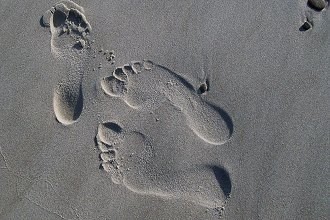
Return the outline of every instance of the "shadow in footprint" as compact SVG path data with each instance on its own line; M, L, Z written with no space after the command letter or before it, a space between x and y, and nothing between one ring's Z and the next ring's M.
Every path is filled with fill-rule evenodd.
M58 27L64 24L66 19L67 18L65 13L59 10L56 10L53 15L53 21L54 27Z
M211 103L207 102L208 104L216 110L225 122L229 130L229 136L233 136L232 135L234 131L234 127L233 122L231 118L227 112L219 107Z
M308 0L307 5L309 7L314 10L318 12L322 11L325 7L326 9L327 4L327 0Z
M82 86L80 85L79 89L79 93L77 94L79 94L77 99L77 103L74 110L73 120L77 120L80 116L82 112L83 108L83 97Z
M171 70L164 66L160 65L157 65L160 67L164 69L170 73L170 74L176 78L186 87L190 90L195 91L195 88L184 78Z
M79 89L76 91L70 86L66 86L60 87L54 95L54 110L57 121L65 125L69 125L77 121L81 114L83 109L83 98L82 87L83 86L79 85Z
M206 81L200 85L200 86L197 91L198 94L203 94L208 91L210 90L209 87L209 81L207 78Z
M40 17L39 22L40 26L44 28L47 27L44 23L43 19L44 21L44 15Z
M117 133L121 133L122 132L122 128L117 124L112 122L107 122L102 124L104 125L102 126L106 127L106 128L111 130Z
M303 25L299 28L299 31L304 32L312 28L313 24L311 22L307 21L305 21Z
M231 193L232 187L232 185L229 173L228 172L228 171L223 168L218 166L208 165L207 167L212 170L217 181L218 182L221 189L226 197L227 198L229 198Z
M68 20L72 22L77 26L81 26L82 28L86 28L87 26L87 25L84 21L81 16L78 12L79 11L73 10L71 10L69 11Z
M73 45L73 48L78 50L82 50L84 48L82 44L81 43L77 43Z
M94 141L94 145L97 146L99 145L96 135L93 140Z

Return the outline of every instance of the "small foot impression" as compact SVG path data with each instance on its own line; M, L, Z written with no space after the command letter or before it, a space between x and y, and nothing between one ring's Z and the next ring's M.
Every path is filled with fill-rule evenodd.
M100 83L105 94L114 97L119 97L129 106L135 109L143 111L150 111L161 106L166 100L176 107L181 110L187 120L187 124L196 135L206 142L213 145L220 145L226 143L231 137L233 130L233 125L230 117L225 111L204 101L201 97L201 88L195 89L189 82L179 75L170 70L165 67L156 64L150 61L134 61L115 69L112 75L103 78ZM205 92L208 88L205 86Z

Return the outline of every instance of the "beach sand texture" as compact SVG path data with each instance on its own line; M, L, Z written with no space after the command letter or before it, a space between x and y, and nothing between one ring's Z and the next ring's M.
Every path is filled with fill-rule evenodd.
M1 77L0 116L0 219L243 219L329 219L329 205L330 89L330 49L328 0L310 0L286 2L274 1L144 1L136 0L118 1L16 1L3 0L0 4L1 27L0 34L0 73Z

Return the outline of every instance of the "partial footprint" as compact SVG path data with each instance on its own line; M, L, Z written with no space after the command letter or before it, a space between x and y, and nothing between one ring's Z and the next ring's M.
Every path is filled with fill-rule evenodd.
M76 9L74 5L70 5L74 8L69 8L65 2L57 4L52 10L54 11L51 17L50 25L52 36L51 42L52 52L57 56L63 57L72 56L72 54L82 54L79 50L83 49L89 45L88 37L91 30L91 27L84 14L83 15L83 10L79 5Z
M328 3L328 1L326 0L308 0L307 5L311 8L317 11L321 11L327 7Z
M64 125L69 125L75 122L79 117L82 111L83 107L83 95L81 87L81 84L77 83L75 84L71 84L59 83L56 88L54 93L53 102L54 112L56 117L58 121Z
M135 109L150 111L160 106L163 102L167 100L182 111L187 121L187 125L191 128L193 132L206 142L216 145L222 144L228 141L233 131L233 125L231 119L225 111L206 102L199 95L207 90L206 84L203 88L195 89L190 83L180 76L167 68L156 64L150 61L138 62L136 61L115 69L112 75L101 80L101 86L105 94L114 97L119 97L125 101L129 106Z
M313 28L315 21L313 20L316 20L316 22L319 22L321 18L322 14L321 12L327 9L328 5L328 0L308 0L306 6L304 13L303 20L304 18L303 24L299 29L299 30L304 32L309 30Z
M84 67L85 63L88 58L89 48L89 36L91 29L91 27L84 14L84 9L72 1L66 0L58 3L49 10L46 11L42 17L43 26L50 27L51 37L51 53L63 63L67 69L66 74L62 80L58 84L54 92L53 102L55 115L58 121L64 125L69 125L77 121L82 111L83 105L83 100L82 87L81 83L84 72Z
M187 164L185 168L179 168L167 163L166 156L158 152L164 149L158 149L153 146L148 137L141 133L133 131L128 131L124 129L119 125L113 122L99 123L98 132L96 138L100 152L101 168L110 174L113 182L117 184L122 184L132 191L141 194L149 194L167 198L175 198L187 200L208 208L222 207L226 204L227 200L230 196L232 187L229 174L224 168L217 166L201 165L199 166ZM180 159L185 160L185 158Z
M123 181L123 173L130 170L127 166L129 164L123 160L138 155L142 159L136 162L135 166L139 164L141 166L138 162L147 161L153 157L151 144L149 143L144 135L138 132L127 132L122 129L118 124L112 122L108 122L99 124L98 131L96 138L97 138L98 146L101 152L100 157L102 161L101 167L106 171L111 173L113 175L111 177L113 181L118 184ZM133 141L134 145L130 147L129 152L128 149L123 148L121 144L126 139ZM117 151L120 151L120 155L118 155ZM135 151L137 154L133 155Z

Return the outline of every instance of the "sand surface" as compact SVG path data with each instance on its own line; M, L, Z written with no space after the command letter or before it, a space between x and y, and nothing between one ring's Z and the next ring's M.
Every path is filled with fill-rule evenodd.
M0 0L0 90L0 220L43 219L105 220L112 219L329 219L330 75L330 17L327 0L274 1L183 1L179 0L161 1L123 0L101 1L36 1Z

